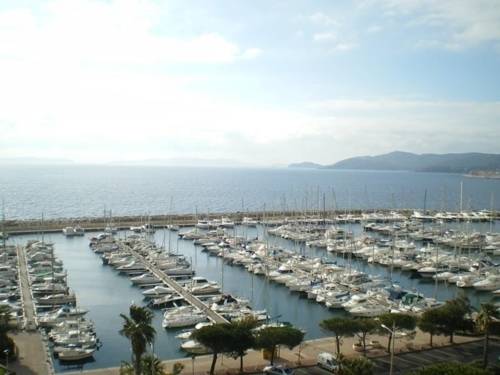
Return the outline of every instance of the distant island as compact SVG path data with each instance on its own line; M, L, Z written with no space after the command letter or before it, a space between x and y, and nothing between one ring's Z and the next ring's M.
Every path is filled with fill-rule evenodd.
M325 167L320 164L315 163L306 161L307 162L293 163L288 165L289 168L323 168Z
M500 154L470 153L430 154L415 154L407 152L396 151L390 153L374 156L362 156L345 159L330 165L322 165L311 162L306 162L290 164L288 168L310 168L333 169L383 170L404 171L455 173L467 174L472 177L500 178Z

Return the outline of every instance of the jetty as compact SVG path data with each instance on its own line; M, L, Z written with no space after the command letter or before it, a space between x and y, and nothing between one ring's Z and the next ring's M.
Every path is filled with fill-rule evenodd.
M216 323L229 323L229 321L219 314L211 309L197 297L188 290L184 288L172 278L159 269L151 262L129 246L125 242L120 242L121 249L135 257L138 260L154 275L183 298L191 305L197 308L205 313L209 319Z
M24 326L25 330L30 331L36 330L37 326L37 321L35 307L33 301L31 288L29 278L27 267L26 252L24 246L18 246L16 247L18 262L20 291L22 300L24 317Z
M391 221L395 213L407 219L411 219L417 210L411 209L369 209L363 210L357 209L348 211L342 210L322 209L318 210L302 210L239 212L223 212L201 215L187 214L153 215L147 217L147 223L156 228L164 228L171 224L180 227L190 227L196 225L200 218L208 220L225 217L237 224L241 224L246 216L261 223L281 223L287 221L299 221L310 220L340 223L346 222L355 223L366 221L366 216L372 216L374 221L381 222ZM105 230L109 223L109 219L100 217L79 217L77 218L55 218L42 220L36 219L13 219L4 221L4 233L13 236L18 235L44 233L61 233L63 228L77 224L87 232L95 232ZM466 211L453 213L446 212L447 216L443 216L443 212L432 210L425 210L418 219L426 221L435 221L439 220L481 222L500 220L500 211L483 212L480 216L472 210L473 215L467 215ZM127 230L135 226L140 226L146 223L144 216L113 216L114 227L118 230Z

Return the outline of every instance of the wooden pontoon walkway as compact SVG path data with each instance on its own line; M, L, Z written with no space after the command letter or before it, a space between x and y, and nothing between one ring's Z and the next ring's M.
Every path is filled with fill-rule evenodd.
M19 281L21 292L24 316L24 327L27 331L31 331L37 328L36 312L32 297L31 289L27 267L26 253L26 249L22 246L16 246L17 253L19 272Z
M167 275L139 253L123 242L120 244L122 249L128 252L143 263L148 270L187 301L191 305L206 313L209 319L216 323L230 323L224 317L212 310L198 298Z

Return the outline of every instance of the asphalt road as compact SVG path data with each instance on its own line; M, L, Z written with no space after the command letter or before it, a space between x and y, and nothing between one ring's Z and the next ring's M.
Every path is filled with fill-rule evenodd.
M464 344L415 352L405 353L395 355L393 373L396 375L407 374L411 371L424 366L440 362L470 362L482 359L483 345L483 341L482 340ZM374 375L385 375L389 374L390 362L390 355L371 359L375 366L374 371ZM331 373L316 366L312 367L297 369L294 375L331 375ZM500 341L491 340L490 344L489 359L490 363L495 363L500 355Z

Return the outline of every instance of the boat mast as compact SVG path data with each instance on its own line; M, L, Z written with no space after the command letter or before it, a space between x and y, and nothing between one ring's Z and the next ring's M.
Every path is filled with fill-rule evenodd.
M461 181L460 184L460 213L462 213L463 209L463 181Z
M1 226L2 232L1 230L2 236L3 249L6 249L6 239L7 235L5 231L5 206L4 199L2 199L2 219Z
M492 233L493 231L493 223L495 219L494 210L494 201L495 195L494 197L494 192L491 192L490 199L490 227L489 232ZM5 232L4 235L5 237Z

